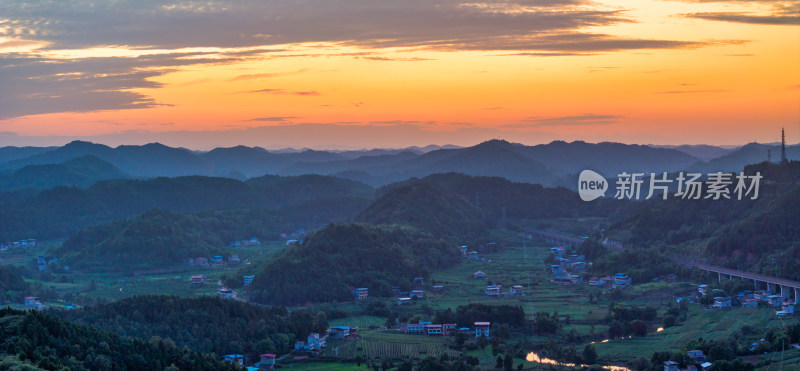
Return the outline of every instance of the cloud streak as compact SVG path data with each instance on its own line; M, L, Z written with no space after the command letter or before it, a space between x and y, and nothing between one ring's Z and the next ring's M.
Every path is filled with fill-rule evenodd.
M538 57L577 56L645 49L690 49L727 43L732 41L697 41L629 38L588 32L590 28L635 22L622 11L602 9L589 0L502 0L481 2L412 0L397 1L383 0L305 0L283 1L244 0L178 1L166 3L159 0L78 0L66 2L56 0L0 1L0 79L4 86L0 91L0 119L48 113L147 108L167 105L174 102L160 102L134 89L164 87L155 82L156 77L187 66L236 63L250 60L291 56L279 52L291 52L287 44L316 43L322 48L358 47L372 50L354 53L308 53L308 56L345 56L374 61L416 62L429 60L418 56L376 55L374 51L381 48L406 48L410 50L506 52ZM65 49L116 48L140 52L137 57L88 58L64 55ZM233 77L229 81L269 79L306 72L302 69L295 71L262 71ZM277 89L265 89L257 93L314 96L320 92ZM205 51L186 48L216 48L222 50ZM20 48L30 48L29 52L17 53ZM696 17L719 17L701 14Z
M718 12L716 13L710 12L708 13L699 13L687 14L686 17L699 19L740 23L768 25L800 25L800 15L754 15L746 13Z
M551 117L529 117L525 119L521 123L503 125L500 127L512 129L514 128L521 129L535 127L552 127L575 126L585 126L606 125L613 124L623 117L619 115L609 115L587 114L582 115Z
M263 89L247 91L246 93L268 94L283 95L291 95L308 96L312 96L321 95L318 91L297 91L282 89L267 89Z

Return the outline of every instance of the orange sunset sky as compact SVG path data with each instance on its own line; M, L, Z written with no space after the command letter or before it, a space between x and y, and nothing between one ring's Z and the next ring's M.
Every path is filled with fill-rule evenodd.
M305 147L337 149L442 144L470 145L496 137L527 144L546 143L555 139L665 144L737 144L779 141L782 126L790 143L800 142L800 4L796 1L752 0L643 0L597 1L574 0L496 1L375 0L105 1L1 1L0 6L0 145L60 145L79 138L112 145L156 142L199 149L241 144L268 148Z

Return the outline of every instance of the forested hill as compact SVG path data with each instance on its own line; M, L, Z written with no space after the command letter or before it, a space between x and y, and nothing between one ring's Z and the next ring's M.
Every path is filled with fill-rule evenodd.
M759 209L722 229L719 236L709 242L706 252L706 257L722 264L733 267L742 267L762 273L800 281L800 183L796 183L795 187L768 202Z
M122 179L131 177L112 165L94 156L83 156L58 164L36 165L30 165L6 174L0 175L0 190L10 190L27 188L46 189L61 185L66 186L87 187L99 181L113 179Z
M290 247L284 250L257 273L250 287L252 301L269 304L302 304L312 302L344 301L352 298L352 287L368 287L371 296L391 296L391 286L410 287L413 278L419 276L426 277L434 269L451 266L460 260L460 253L454 245L427 232L410 227L390 226L373 227L357 224L328 225L311 235L300 245Z
M24 200L9 203L0 208L0 239L9 240L30 238L49 239L67 237L86 227L115 219L137 215L154 208L186 212L234 208L275 209L286 205L302 204L311 200L327 200L347 198L364 198L372 196L372 189L368 186L352 181L333 177L309 175L296 177L277 177L271 176L251 179L245 182L232 179L197 176L140 180L110 180L97 183L87 189L59 187L41 192Z
M693 200L672 197L666 201L651 203L636 214L614 225L607 230L607 235L636 247L662 246L676 252L715 264L793 279L799 279L796 263L800 257L800 210L800 162L795 161L785 165L765 163L747 166L744 171L750 175L760 172L762 176L758 199L727 199L713 200L709 199Z
M324 313L314 313L302 310L294 310L291 314L283 307L272 307L258 306L235 300L228 300L211 297L187 298L159 295L148 295L124 299L113 303L70 311L53 311L55 315L68 320L106 330L119 335L148 339L156 336L173 342L179 347L186 346L196 351L221 354L262 354L267 353L284 354L292 350L295 339L305 339L310 332L323 333L328 327L327 318Z
M506 216L510 225L521 219L531 219L565 217L605 216L615 219L621 219L631 214L643 205L638 203L610 198L603 198L590 202L585 202L580 199L576 192L562 187L553 188L545 187L537 184L517 183L499 177L471 176L458 173L433 174L421 179L414 179L389 185L378 189L377 194L388 194L401 187L422 183L435 185L452 195L460 196L478 209L488 226L494 227L502 217L502 210L506 208Z
M12 266L0 266L0 291L3 295L10 291L19 291L25 289L27 285L22 276L18 273L16 268Z
M446 190L437 184L426 182L417 182L394 187L385 193L357 216L357 220L372 224L401 224L410 225L429 232L433 235L461 241L478 237L485 228L485 224L481 220L479 210L458 194Z
M107 370L116 369L161 371L166 370L239 370L234 366L225 362L212 355L191 351L187 348L177 346L170 340L153 339L146 341L141 339L124 337L91 327L68 322L41 311L22 311L4 308L0 312L0 355L4 369L17 370L35 369L56 370Z
M310 205L303 204L287 206L276 210L251 209L243 208L208 211L196 213L182 213L166 210L152 210L135 217L113 221L89 227L68 238L54 253L65 263L78 268L104 271L113 270L129 270L133 268L149 268L179 263L189 257L207 257L226 254L226 247L231 241L254 237L264 240L276 240L281 233L325 224L335 220L349 219L365 206L367 201L363 199L312 200Z

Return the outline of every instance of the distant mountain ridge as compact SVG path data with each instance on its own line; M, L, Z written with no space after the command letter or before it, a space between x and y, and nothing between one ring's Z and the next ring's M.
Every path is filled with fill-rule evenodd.
M686 153L703 161L708 161L728 154L740 148L740 146L723 146L701 145L650 145L651 147L658 148L663 148L674 149Z
M28 238L46 239L67 237L84 228L120 218L130 217L155 208L183 212L196 212L214 210L242 208L272 210L293 205L308 209L307 202L314 201L320 204L337 200L352 203L371 196L374 189L366 185L346 179L316 175L306 175L295 177L268 176L250 179L245 182L227 178L195 176L147 179L117 179L98 182L86 189L70 187L58 187L40 192L25 199L5 204L0 210L0 240L10 240ZM325 209L317 214L327 214ZM334 210L344 208L338 205Z
M0 175L0 190L9 190L29 188L42 189L48 189L57 186L72 186L84 188L102 180L131 178L111 164L92 155L87 155L72 159L62 163L56 164L29 165L5 175Z
M78 141L57 148L23 149L15 147L0 148L0 159L9 159L0 165L0 173L6 174L30 165L59 164L82 156L93 156L112 165L125 174L136 177L179 176L196 175L229 177L242 180L267 174L282 175L296 175L309 174L334 175L378 186L439 173L457 172L477 176L498 176L512 181L543 184L547 186L562 185L571 187L578 173L588 168L610 178L622 172L733 171L766 159L767 149L772 149L773 160L777 161L780 155L779 146L751 144L735 149L715 146L695 145L669 146L637 145L608 142L597 143L554 141L550 143L531 146L499 140L490 140L470 147L442 146L412 147L404 149L381 149L346 151L297 150L291 149L272 151L259 147L240 146L214 149L206 152L170 147L156 143L138 146L126 145L114 148L100 144ZM800 158L800 145L787 147L788 157Z

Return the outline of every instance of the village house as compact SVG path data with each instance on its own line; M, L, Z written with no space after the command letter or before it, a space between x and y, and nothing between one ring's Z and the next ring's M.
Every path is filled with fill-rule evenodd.
M237 264L240 263L240 258L237 256L239 255L230 255L228 258L228 262L233 264Z
M194 259L192 258L186 258L185 260L184 258L184 263L189 266L193 266L194 264Z
M245 359L244 355L238 354L231 354L229 355L225 355L224 357L224 361L234 364L237 364L244 367Z
M24 302L25 307L38 309L43 307L43 305L40 301L40 297L25 297Z
M422 299L424 298L424 290L412 290L410 294L410 296L411 298Z
M779 295L770 295L767 300L768 305L772 307L780 307L783 300L783 297Z
M787 298L783 301L781 308L781 311L776 312L777 315L780 316L790 315L795 313L795 304Z
M401 331L411 334L421 334L425 332L425 330L426 324L422 323L415 324L411 324L411 323L405 325L405 330L401 325Z
M706 362L706 357L703 352L702 350L691 350L687 351L687 356L692 359L695 363L700 364Z
M194 259L194 265L199 266L207 267L209 265L208 260L207 258L203 257L198 257Z
M409 296L409 292L407 291L401 291L400 287L398 286L393 286L392 289L393 296L398 297L407 297Z
M426 335L442 335L442 325L438 324L430 324L425 326L425 331Z
M584 281L583 276L581 275L575 274L571 274L570 277L570 281L574 284L583 283Z
M731 298L729 297L714 297L714 302L712 306L712 308L718 309L731 308Z
M232 290L228 288L221 288L217 290L218 296L219 298L224 299L230 299L234 298L234 294Z
M678 363L674 361L665 361L664 364L664 371L679 371L679 363Z
M411 298L409 297L401 297L397 299L397 305L406 305L412 302Z
M742 306L742 307L751 308L757 308L759 303L759 300L755 298L745 298L740 301Z
M515 285L510 288L510 294L513 296L518 296L516 295L524 296L524 290L523 286L519 285Z
M265 370L273 369L275 364L276 355L274 354L262 354L261 353L259 362L256 363L256 367L259 369L267 369Z
M354 335L355 329L347 326L334 326L329 328L328 337L334 339L344 339L352 337Z
M353 295L355 299L360 300L364 300L368 298L368 288L354 288L353 291Z
M248 276L243 276L243 284L246 286L250 285L254 279L255 277L255 275L246 275Z
M476 279L481 279L486 278L486 274L485 273L481 271L478 271L473 273L473 278Z
M618 289L622 289L626 288L631 285L632 281L630 277L629 277L624 273L616 273L614 277L613 288Z
M194 285L202 285L204 282L205 276L201 275L193 275L195 276L191 276L190 281L191 284Z
M590 286L596 287L597 288L601 288L605 287L606 283L605 279L596 277L591 277L588 282Z
M470 251L468 254L468 258L474 260L480 260L479 256L477 251Z
M442 292L444 290L444 286L442 285L434 285L433 287L433 291L436 292Z
M755 293L749 290L745 290L737 294L737 296L740 300L747 299L755 298Z
M698 286L698 291L701 297L706 295L708 291L708 285L704 284L702 284Z
M413 280L412 286L415 288L420 288L424 286L424 278L422 277L415 277Z
M485 290L484 295L490 297L499 297L500 295L501 290L502 286L498 285L490 285L485 288Z
M754 293L754 297L762 301L766 301L765 302L769 301L769 297L773 294L769 292L764 290L759 290Z
M296 341L295 346L295 351L308 352L312 351L321 350L325 345L326 341L326 337L320 337L318 333L312 333L308 336L307 341Z
M456 331L456 324L442 324L442 335L446 336Z
M213 264L222 264L223 262L223 257L218 255L219 256L213 256L210 261L212 265Z
M485 336L486 338L490 338L490 322L475 322L474 325L475 334L475 338L480 338L478 337Z
M580 261L579 262L575 262L570 264L570 268L572 272L579 273L585 272L587 268L587 266L586 262Z

